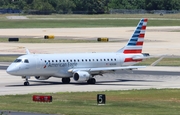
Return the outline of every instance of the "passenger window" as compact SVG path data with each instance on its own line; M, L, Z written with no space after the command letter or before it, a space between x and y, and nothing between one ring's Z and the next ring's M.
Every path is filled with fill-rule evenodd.
M88 60L91 61L91 59Z
M113 61L113 59L110 60Z
M25 58L24 63L28 63L30 62L26 59Z
M47 61L50 62L50 60Z
M57 59L56 62L58 62Z
M45 62L46 64L46 59Z
M62 61L65 62L65 60Z
M106 59L103 60L106 61Z
M73 61L76 62L76 60Z
M98 59L95 60L98 61Z
M51 61L54 62L54 60Z
M61 62L61 60L58 61Z
M106 60L109 61L109 59Z

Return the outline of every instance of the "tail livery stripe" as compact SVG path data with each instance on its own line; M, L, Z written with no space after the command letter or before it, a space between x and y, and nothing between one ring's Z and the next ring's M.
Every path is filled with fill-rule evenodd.
M141 33L141 35L140 33L138 37L140 38L144 38L144 34Z
M142 47L137 47L139 46L143 46L144 39L147 22L147 19L141 19L139 23L136 28L136 29L133 34L132 36L125 47L124 47L123 51L124 49L123 53L127 54L134 53L141 53L142 51Z
M143 45L143 42L141 41L139 41L135 44L141 46Z
M126 54L133 53L141 53L143 51L140 49L138 50L124 50L125 55Z

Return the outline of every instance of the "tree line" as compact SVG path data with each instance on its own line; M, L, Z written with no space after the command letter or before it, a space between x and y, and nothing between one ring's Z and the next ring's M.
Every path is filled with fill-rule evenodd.
M54 13L69 14L73 13L80 14L100 14L109 13L109 10L114 9L131 9L131 10L135 9L154 10L180 10L180 0L0 0L0 9L18 9L26 12L33 13Z

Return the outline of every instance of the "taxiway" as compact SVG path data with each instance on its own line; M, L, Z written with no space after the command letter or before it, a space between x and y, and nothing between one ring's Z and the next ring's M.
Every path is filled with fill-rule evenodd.
M30 86L24 86L23 83L23 78L22 80L20 76L12 76L7 74L5 70L1 69L0 72L1 77L0 84L0 95L10 95L33 93L45 93L49 92L53 93L58 92L75 92L80 91L78 92L87 91L96 91L117 90L121 90L142 89L146 89L155 88L159 89L164 88L180 88L180 71L178 67L146 67L148 68L138 70L134 70L133 73L132 73L125 71L118 71L117 73L113 74L106 74L103 76L96 76L97 83L94 85L89 85L85 82L75 82L72 78L70 84L62 84L60 78L51 78L48 80L37 80L33 77L29 80L30 82Z

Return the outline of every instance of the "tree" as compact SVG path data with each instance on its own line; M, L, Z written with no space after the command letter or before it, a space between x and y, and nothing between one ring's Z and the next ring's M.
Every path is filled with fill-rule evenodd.
M57 0L57 7L55 8L58 13L64 13L62 14L72 13L72 9L75 8L75 5L73 1L71 0Z
M75 13L94 14L101 14L106 13L110 10L108 9L136 9L155 10L180 10L180 0L0 0L0 8L3 9L17 9L22 10L33 11L34 13L38 13L42 14L44 13L46 14L51 13L55 11L58 13Z
M88 13L91 14L101 14L105 13L106 9L106 5L105 7L106 3L106 0L90 0L88 6Z
M32 2L32 6L33 10L39 11L37 12L40 14L49 14L53 12L54 10L54 9L50 3L49 4L48 0L35 0Z
M16 0L18 1L14 1L10 4L13 6L13 9L24 9L24 6L27 5L27 4L25 0Z
M165 2L164 1L164 6L166 10L179 10L180 8L180 1L178 0L169 0Z
M76 6L77 7L73 10L80 11L78 12L83 11L84 13L93 14L101 14L107 12L108 8L108 4L109 0L73 0Z
M137 2L133 0L111 0L109 4L109 7L113 9L136 9L137 7L137 3L136 5Z

